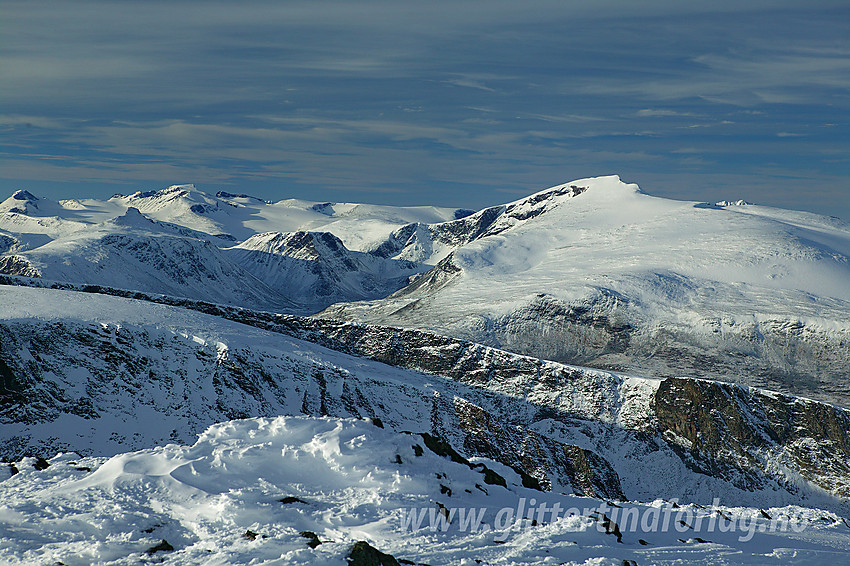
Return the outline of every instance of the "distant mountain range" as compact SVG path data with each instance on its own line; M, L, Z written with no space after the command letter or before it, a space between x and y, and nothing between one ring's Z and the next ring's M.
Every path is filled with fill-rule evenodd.
M53 202L20 190L0 204L0 273L79 283L92 283L285 312L315 312L336 302L380 298L406 285L409 277L428 269L416 263L366 254L356 249L379 244L395 229L412 222L438 222L470 212L430 207L397 208L366 205L304 202L292 200L268 203L258 198L221 192L213 198L186 184L152 192L141 192L128 196L117 195L107 201L83 200ZM355 249L346 248L343 238Z

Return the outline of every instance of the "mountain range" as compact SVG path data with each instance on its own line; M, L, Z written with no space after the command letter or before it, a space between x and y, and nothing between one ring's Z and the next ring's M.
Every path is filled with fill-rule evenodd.
M0 204L0 460L0 559L12 563L268 563L367 564L658 563L782 563L791 556L813 565L840 558L850 539L850 420L847 369L850 358L850 226L836 218L763 207L736 200L702 203L655 198L613 176L577 180L484 210L279 201L223 192L210 196L187 184L100 200L51 201L20 190ZM442 510L481 507L490 530L473 533L398 526L404 506ZM532 499L597 510L497 534L495 511ZM689 513L685 529L629 532L617 513L646 514L663 507ZM747 517L754 533L710 530L698 530L695 518ZM805 530L774 532L769 524L794 515Z
M656 198L614 176L579 180L553 187L514 202L477 211L424 207L401 208L288 200L272 203L253 197L220 192L213 198L185 184L111 199L51 202L21 190L0 205L0 273L75 283L88 283L293 314L315 314L328 318L429 330L544 359L641 375L709 378L746 384L846 405L850 404L846 366L850 363L850 226L840 219L731 201L711 204Z

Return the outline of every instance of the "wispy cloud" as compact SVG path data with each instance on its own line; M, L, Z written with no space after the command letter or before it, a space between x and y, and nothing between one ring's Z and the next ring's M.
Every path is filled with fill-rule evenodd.
M691 117L695 115L693 112L684 112L667 109L642 109L634 113L640 117Z

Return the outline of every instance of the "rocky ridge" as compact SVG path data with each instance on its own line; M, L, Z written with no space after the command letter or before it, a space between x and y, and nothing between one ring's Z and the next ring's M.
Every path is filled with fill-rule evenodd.
M549 362L427 332L266 313L211 304L90 287L79 290L125 296L183 307L317 344L339 352L434 376L419 387L411 377L385 385L355 377L337 362L335 370L291 364L283 372L279 361L271 367L257 352L229 349L226 358L204 349L179 354L201 360L204 375L213 375L215 395L183 405L155 404L185 414L186 409L210 419L293 413L379 417L391 427L437 434L467 457L486 456L520 471L545 489L565 489L600 497L628 499L679 496L698 501L716 492L756 501L818 500L822 505L843 510L847 504L850 417L848 411L828 404L720 382L686 379L646 380ZM143 391L154 375L167 376L174 362L157 364L126 345L152 339L128 329L123 348L116 332L99 337L96 328L54 326L47 333L44 323L15 323L7 323L3 354L5 391L3 412L5 423L23 423L34 415L44 423L63 412L99 411L97 396L56 403L68 384L52 387L44 375L73 375L81 359L110 360L100 377L89 368L94 383L107 383L117 367ZM60 354L49 349L57 340L85 345L86 356L48 365L43 360ZM19 436L18 449L44 448L46 440ZM646 475L679 474L647 484ZM164 391L195 390L168 383L161 386ZM43 400L44 411L38 412L35 397ZM163 348L160 337L153 350Z

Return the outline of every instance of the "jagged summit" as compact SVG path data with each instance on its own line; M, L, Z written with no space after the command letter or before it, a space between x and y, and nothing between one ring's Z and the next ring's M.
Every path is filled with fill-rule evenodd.
M127 198L135 199L152 198L173 198L181 196L186 196L192 192L198 192L194 184L180 184L178 185L172 185L163 189L144 191L139 191L128 196Z
M129 206L124 214L112 220L115 225L130 226L148 226L155 223L154 221L142 214L138 208Z

